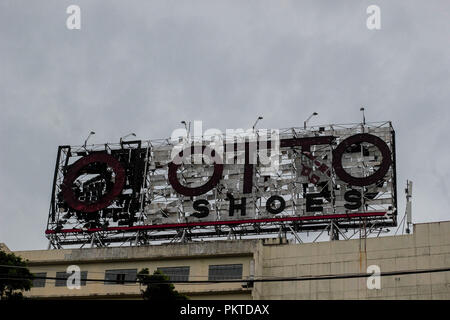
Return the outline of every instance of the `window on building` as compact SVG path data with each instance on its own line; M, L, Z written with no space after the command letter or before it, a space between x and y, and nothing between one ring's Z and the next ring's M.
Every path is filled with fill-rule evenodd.
M132 282L136 281L137 275L137 269L120 269L116 270L106 270L105 273L105 285L124 284L129 284L131 280Z
M189 279L190 267L188 266L183 266L179 267L164 267L158 268L156 269L160 271L164 274L168 276L170 281L188 281Z
M208 279L211 280L225 280L238 279L242 279L243 268L243 264L228 264L226 265L211 265L209 266L209 270Z
M32 285L34 288L39 287L45 287L46 280L45 278L47 275L47 273L34 273L34 276L38 278L33 279L32 284Z
M55 282L55 286L58 287L63 287L67 286L67 280L71 273L63 272L56 272L56 276L57 280ZM86 271L81 271L80 274L81 278L80 281L80 285L82 286L86 286L86 282L88 272Z

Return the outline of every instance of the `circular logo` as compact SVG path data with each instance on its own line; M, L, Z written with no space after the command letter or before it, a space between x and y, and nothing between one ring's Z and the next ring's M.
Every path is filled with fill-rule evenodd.
M188 147L179 153L177 157L174 161L170 162L168 166L169 169L168 174L169 181L172 186L174 190L183 195L188 196L197 196L205 193L212 189L219 182L222 177L223 169L223 163L214 163L214 170L213 174L209 180L204 184L198 187L194 187L192 188L184 186L179 182L177 175L177 169L182 165L180 160L184 157L189 156L194 154L193 149ZM202 150L203 154L208 153L212 156L217 156L214 150L209 148L205 146L202 146Z
M65 175L62 187L62 191L63 197L69 206L75 210L83 212L94 212L102 209L108 207L111 203L121 192L125 183L125 170L119 161L112 156L106 153L94 153L77 160L70 168ZM99 172L90 172L96 170L89 170L89 167L96 163L103 164L106 169L115 174L115 178L111 179L112 186L107 190L105 194L100 194L95 201L84 201L80 200L74 189L76 188L75 182L80 176L86 172L103 175Z
M391 153L387 144L381 138L370 134L364 133L354 135L343 140L333 152L333 167L337 176L343 181L355 186L367 186L376 183L384 177L388 171L392 161L391 158ZM382 154L382 162L378 170L370 176L364 177L355 177L346 172L342 165L342 157L346 150L346 149L355 144L363 143L362 142L370 143L376 146Z

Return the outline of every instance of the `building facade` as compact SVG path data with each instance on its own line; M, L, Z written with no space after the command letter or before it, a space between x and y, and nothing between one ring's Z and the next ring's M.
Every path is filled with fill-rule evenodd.
M32 298L47 299L72 298L81 299L141 299L140 286L136 283L130 283L141 269L148 268L151 273L159 268L173 280L187 281L206 280L242 280L242 282L196 283L176 283L176 289L194 299L363 299L450 299L450 271L430 272L381 276L380 289L367 289L367 277L292 281L282 281L282 278L292 278L367 273L368 266L377 265L382 272L417 271L444 268L450 268L450 221L430 223L415 224L413 234L396 236L299 244L293 244L282 238L267 239L197 242L130 247L19 251L13 252L28 260L31 272L44 277L65 278L67 266L76 265L81 269L81 289L68 289L64 280L35 280L33 288L25 295ZM250 281L277 278L281 281ZM87 278L100 281L82 281Z

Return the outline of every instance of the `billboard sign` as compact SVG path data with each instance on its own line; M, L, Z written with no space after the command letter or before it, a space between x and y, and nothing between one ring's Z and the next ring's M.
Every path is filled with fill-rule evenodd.
M120 143L78 147L64 146L59 147L54 179L52 199L47 230L47 235L62 234L67 238L70 234L99 233L108 241L108 233L154 232L159 230L209 228L209 236L224 234L221 227L250 226L247 231L282 223L299 226L310 226L311 230L328 220L337 220L347 228L356 227L362 219L384 225L396 225L395 134L390 122L372 124L334 125L274 130L241 130L223 134L217 132L191 137L187 134L164 140L124 141Z

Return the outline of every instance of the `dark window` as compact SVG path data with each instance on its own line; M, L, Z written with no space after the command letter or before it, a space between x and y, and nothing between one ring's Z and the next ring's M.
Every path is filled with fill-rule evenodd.
M33 279L32 283L33 287L45 287L45 283L46 281L45 277L47 276L47 273L34 273L34 276L39 278Z
M119 274L116 274L116 280L118 284L125 284L125 274L121 274L123 273Z
M183 266L181 267L164 267L158 268L156 269L160 271L167 276L168 276L170 281L188 281L189 279L190 266Z
M241 279L242 277L243 268L242 264L229 264L227 265L211 265L209 266L209 270L208 279L211 280L222 280Z
M68 278L71 274L64 272L57 272L56 275L57 280L55 282L55 286L59 287L63 286L67 286L67 280ZM82 286L86 286L86 282L88 272L86 271L81 271L80 274L81 278L80 285ZM73 271L72 275L74 273Z
M131 281L135 282L137 277L137 269L121 269L117 270L106 270L105 273L105 285L123 284L130 283L132 283L129 281Z

